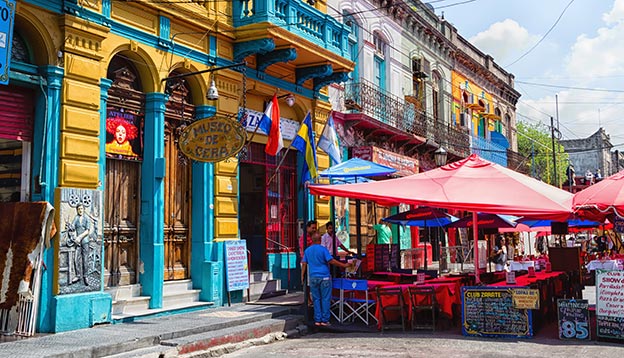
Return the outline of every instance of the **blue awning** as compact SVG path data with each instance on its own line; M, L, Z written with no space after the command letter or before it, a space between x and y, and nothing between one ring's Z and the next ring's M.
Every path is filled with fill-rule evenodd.
M498 132L494 131L491 131L490 134L491 141L496 144L507 149L510 147L509 142L506 137L502 134Z

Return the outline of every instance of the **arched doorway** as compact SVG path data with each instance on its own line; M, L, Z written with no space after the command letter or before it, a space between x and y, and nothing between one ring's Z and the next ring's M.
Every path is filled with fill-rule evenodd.
M192 162L180 152L177 141L182 130L189 124L194 117L195 107L190 103L191 93L185 81L176 81L167 87L169 99L166 105L165 120L165 154L166 170L164 184L165 189L164 200L164 280L178 280L190 278L191 224L192 192L191 184L192 180ZM178 74L174 72L172 76Z
M0 104L2 108L0 114L0 202L13 201L11 202L29 201L31 192L30 183L30 175L32 164L31 157L34 123L34 91L26 87L21 87L14 85L13 80L9 86L0 86ZM18 32L13 36L12 51L12 61L28 64L33 62L27 45Z
M141 166L143 145L143 118L145 97L141 90L141 84L133 63L122 56L117 55L112 59L107 72L107 78L113 81L108 93L107 112L105 195L104 221L105 269L104 277L106 287L112 287L137 283L138 277L137 272L139 240L139 230Z

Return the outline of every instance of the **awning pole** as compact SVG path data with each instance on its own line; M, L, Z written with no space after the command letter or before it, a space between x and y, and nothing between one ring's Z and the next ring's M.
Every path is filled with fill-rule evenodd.
M478 243L478 217L476 212L473 212L473 233L474 247L473 251L474 255L475 279L475 284L480 284L479 267Z

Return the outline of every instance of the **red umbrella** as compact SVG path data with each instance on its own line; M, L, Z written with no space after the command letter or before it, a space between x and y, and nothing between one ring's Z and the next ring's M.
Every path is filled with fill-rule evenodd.
M598 182L575 194L573 198L573 208L579 216L592 220L602 221L608 216L614 214L624 218L624 170L617 173Z
M383 205L396 205L400 203L470 211L554 219L564 221L571 215L572 194L522 174L483 159L474 153L467 158L426 172L400 178L368 183L335 185L309 185L310 193L317 195L329 195L376 201ZM475 229L475 267L478 271L477 235ZM473 216L475 223L477 216Z
M368 183L329 185L309 185L310 193L317 195L328 195L375 201L383 205L396 205L400 203L470 211L512 215L566 221L571 213L572 194L568 192L509 169L485 160L473 153L468 158L425 172L405 177Z

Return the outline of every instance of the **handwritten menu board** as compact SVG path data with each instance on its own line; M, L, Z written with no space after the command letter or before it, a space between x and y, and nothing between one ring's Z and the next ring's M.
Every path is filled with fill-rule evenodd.
M581 300L559 299L557 301L558 323L559 339L569 339L588 340L591 338L590 333L590 329L589 304L587 300Z
M245 289L249 287L249 268L247 262L247 255L246 240L232 240L230 241L225 241L225 258L226 274L227 290L228 292Z
M462 287L462 333L467 336L502 337L533 337L532 320L532 314L530 310L520 309L514 308L513 297L513 288L481 287Z
M596 270L596 315L597 337L617 339L624 339L624 271Z

